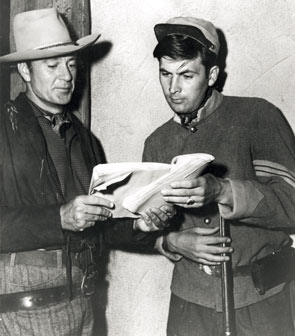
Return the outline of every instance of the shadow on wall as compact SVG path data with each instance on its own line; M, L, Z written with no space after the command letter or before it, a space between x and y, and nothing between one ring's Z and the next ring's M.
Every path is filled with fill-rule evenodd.
M225 70L226 68L226 60L228 52L227 44L225 36L221 29L217 29L217 33L219 38L220 44L220 48L217 63L220 69L219 75L216 83L215 86L218 91L222 92L227 78L227 74Z
M77 74L76 85L75 91L71 102L68 108L72 111L76 111L80 105L82 99L85 86L88 86L87 82L89 81L89 72L88 70L91 66L93 64L100 61L106 57L109 53L112 47L112 42L103 41L105 42L98 43L90 47L79 52L79 66ZM88 118L91 119L91 115L90 114ZM89 120L89 125L91 121Z
M106 57L109 54L112 47L112 43L108 41L104 41L94 45L92 48L88 49L87 53L88 55L88 62L90 62L92 64L100 61Z

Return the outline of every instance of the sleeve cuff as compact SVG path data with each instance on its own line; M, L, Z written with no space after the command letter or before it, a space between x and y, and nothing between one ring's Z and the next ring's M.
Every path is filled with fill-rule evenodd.
M220 213L223 218L232 220L235 219L240 219L251 216L263 198L263 194L254 186L253 182L249 181L233 180L228 179L231 185L233 196L233 206L232 208L226 205L218 204L219 209Z

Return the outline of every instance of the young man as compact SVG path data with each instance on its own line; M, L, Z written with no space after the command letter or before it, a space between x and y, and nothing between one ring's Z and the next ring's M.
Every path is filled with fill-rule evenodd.
M93 316L90 297L93 293L95 269L94 261L96 248L100 249L99 240L104 239L104 245L124 247L132 241L135 246L149 243L149 237L137 236L133 230L153 231L168 222L171 208L147 210L147 214L135 221L125 220L118 223L110 223L114 204L106 199L93 195L87 196L93 166L104 161L101 147L94 137L65 106L72 100L77 72L77 52L93 44L99 37L99 33L87 36L75 42L71 40L68 30L56 9L51 8L26 12L16 15L14 22L14 35L17 52L0 57L0 62L16 62L18 70L26 86L26 91L18 96L15 101L9 101L1 111L0 134L0 183L1 187L0 202L1 207L0 232L0 334L15 336L92 335L93 325Z
M208 153L216 157L212 165L198 178L175 182L161 192L166 202L179 206L180 213L178 222L181 228L178 232L172 232L158 240L158 248L160 252L176 262L172 282L172 291L167 331L170 336L211 336L222 335L222 301L220 271L220 263L232 258L234 278L234 294L237 335L294 335L290 306L289 287L290 275L284 274L285 270L295 268L291 262L292 252L287 248L292 243L286 231L295 227L295 148L294 135L279 110L265 100L257 98L225 97L214 88L219 71L216 61L220 47L217 32L212 23L196 18L177 17L154 27L158 43L153 54L159 61L159 77L165 98L174 114L173 118L160 127L146 139L143 160L169 163L175 155L193 153ZM266 270L272 272L278 280L263 293L263 289L253 283L250 264L271 255L275 258ZM231 231L231 237L220 238L218 231L220 216L226 219ZM283 272L275 268L284 259L286 263ZM219 244L232 240L231 247L223 247ZM268 281L266 274L259 280Z

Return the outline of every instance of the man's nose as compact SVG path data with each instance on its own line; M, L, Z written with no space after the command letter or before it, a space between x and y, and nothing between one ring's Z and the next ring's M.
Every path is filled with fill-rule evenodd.
M170 93L175 94L173 93L179 92L181 91L180 82L179 84L179 79L176 77L172 77L170 84L170 88L169 89Z
M67 81L71 81L73 77L72 72L70 70L69 66L65 64L60 68L60 75L63 80Z

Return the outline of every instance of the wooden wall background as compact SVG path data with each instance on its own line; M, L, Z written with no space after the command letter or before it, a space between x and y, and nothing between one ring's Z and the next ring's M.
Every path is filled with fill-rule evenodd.
M9 41L10 9L10 1L2 1L0 5L0 54L3 55L9 53ZM2 103L8 99L10 94L10 72L8 67L0 65L0 103Z

